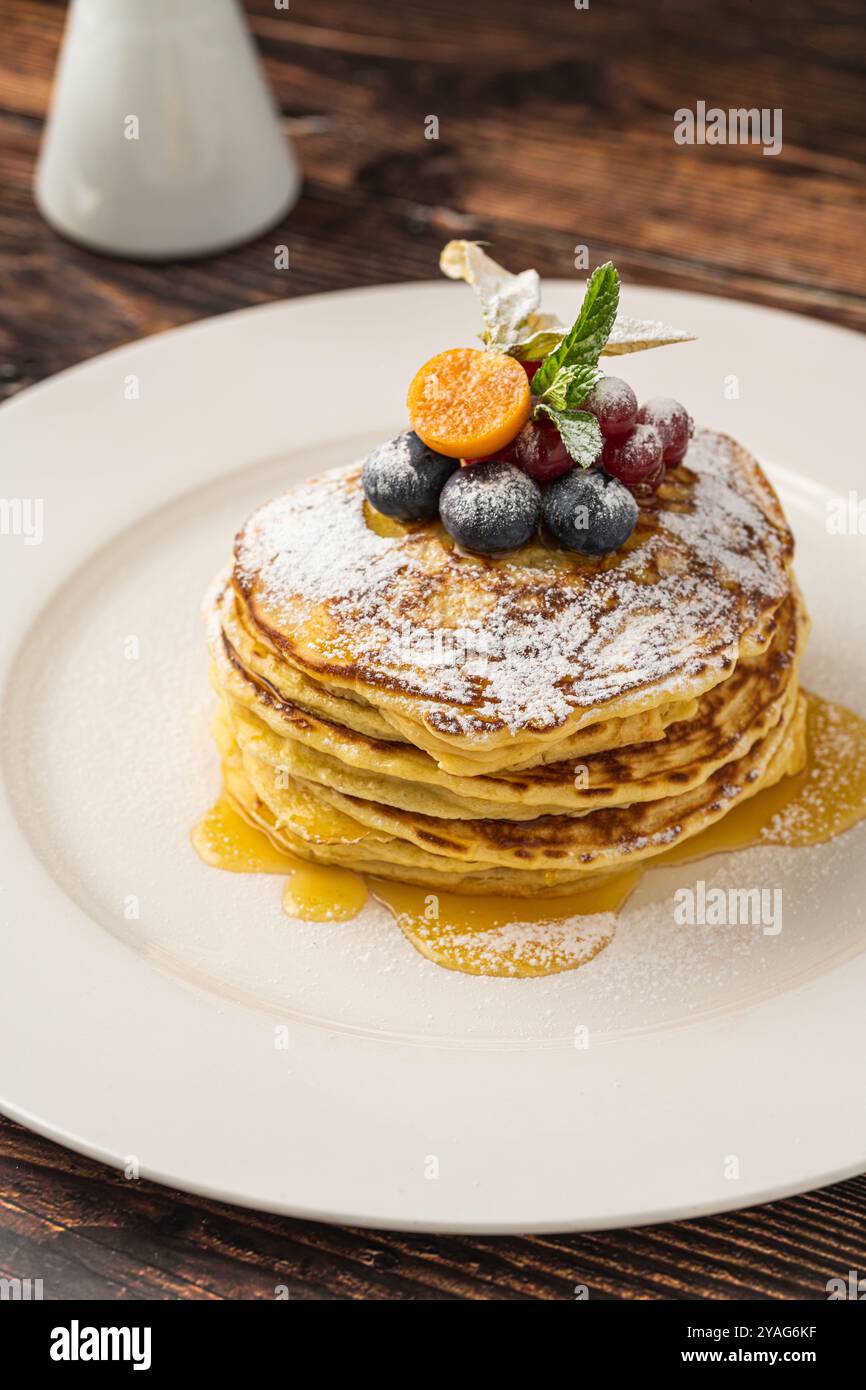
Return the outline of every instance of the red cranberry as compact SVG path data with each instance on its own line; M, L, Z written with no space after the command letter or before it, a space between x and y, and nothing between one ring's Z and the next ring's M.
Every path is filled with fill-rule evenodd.
M629 487L642 481L655 472L662 461L663 447L661 438L652 426L642 423L635 426L629 435L620 439L605 441L602 459L604 469Z
M508 460L513 462L529 476L540 483L545 483L566 473L574 466L574 462L568 453L556 428L552 422L543 419L539 421L528 421L516 438L508 447Z
M586 401L583 408L595 415L603 435L607 438L614 438L627 434L634 425L638 406L637 399L634 392L628 383L622 379L611 376L602 376L596 384Z
M654 427L662 439L665 464L673 464L679 462L685 454L693 431L693 423L684 406L672 398L656 397L644 402L637 414L638 421Z
M631 485L629 489L638 501L647 500L655 495L665 476L667 470L663 459L655 471L639 482Z

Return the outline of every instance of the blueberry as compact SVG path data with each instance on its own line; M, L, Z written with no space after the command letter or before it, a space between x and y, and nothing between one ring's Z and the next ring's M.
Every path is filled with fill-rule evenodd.
M589 554L600 554L617 550L630 536L637 521L638 507L630 491L615 478L600 470L587 471L576 469L549 484L543 498L543 514L545 524L556 540L564 547Z
M537 529L541 513L541 493L537 484L515 465L504 461L487 461L463 467L447 481L440 498L440 517L447 531L461 546L486 554L515 549L527 541Z
M457 461L429 449L413 431L407 431L373 450L363 465L362 478L365 495L372 506L383 514L406 521L432 520L438 515L439 496L445 482L458 466Z

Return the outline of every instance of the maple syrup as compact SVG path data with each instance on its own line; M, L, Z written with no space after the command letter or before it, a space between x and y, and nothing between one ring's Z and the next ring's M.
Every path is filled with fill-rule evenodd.
M527 977L557 973L584 964L611 942L615 931L615 914L624 904L642 875L639 868L613 874L598 883L560 897L517 898L513 895L469 895L448 891L436 892L391 880L372 879L370 886L373 896L393 912L396 922L412 944L429 959L446 968L472 974Z
M201 859L209 865L233 872L279 874L287 877L283 895L283 907L288 915L307 921L343 921L356 917L367 900L368 892L364 878L353 871L310 863L277 848L263 831L246 820L224 793L192 831L192 844Z
M845 832L866 817L866 720L843 706L806 692L806 765L800 773L790 775L742 803L705 831L659 856L655 863L683 862L721 852L734 851L759 844L802 848L826 842Z
M805 768L744 802L706 830L646 862L561 897L520 899L510 895L466 895L373 878L368 891L392 911L403 933L421 953L442 966L468 973L514 977L553 974L583 965L613 940L617 914L646 872L759 844L803 848L830 840L866 817L866 720L843 707L811 694L807 696L807 760ZM282 904L289 915L309 921L350 920L368 899L366 880L354 871L312 864L278 849L263 831L248 823L224 795L196 826L191 839L204 862L230 871L275 873L288 876Z

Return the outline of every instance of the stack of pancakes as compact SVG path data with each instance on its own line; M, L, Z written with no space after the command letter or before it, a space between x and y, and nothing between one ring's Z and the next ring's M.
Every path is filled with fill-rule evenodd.
M635 533L618 553L596 558L556 549L539 537L517 552L494 558L460 552L438 522L403 524L374 512L364 498L357 465L316 478L260 508L237 536L233 568L216 581L208 600L213 679L221 699L215 727L227 793L244 816L296 856L436 888L521 895L560 894L648 858L696 834L747 798L803 765L805 710L797 673L808 624L791 570L793 542L777 498L755 460L729 438L702 431L656 495L643 503Z

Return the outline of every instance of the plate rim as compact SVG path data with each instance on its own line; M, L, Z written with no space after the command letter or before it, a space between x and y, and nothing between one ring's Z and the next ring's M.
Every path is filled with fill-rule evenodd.
M192 343L197 336L216 332L232 334L239 322L258 322L271 315L293 314L300 306L356 302L383 296L400 298L417 291L453 295L458 287L427 280L329 291L245 307L167 329L113 348L72 366L16 394L0 408L0 433L9 421L19 422L28 409L35 409L58 388L128 356L172 346L179 338ZM525 1221L477 1219L437 1221L434 1217L359 1215L357 1209L328 1208L296 1202L276 1202L272 1196L259 1202L251 1193L143 1167L142 1175L165 1186L180 1188L204 1197L304 1219L385 1229L467 1234L508 1234L605 1229L612 1225L608 1216ZM720 1192L702 1202L621 1214L616 1226L652 1224L735 1210L788 1196L852 1176L866 1169L866 1144L859 1159L797 1179L752 1190L735 1199ZM625 288L663 298L675 296L796 321L818 331L849 337L862 346L866 340L854 330L803 314L718 296L654 286L629 285ZM118 1151L108 1150L63 1125L51 1123L10 1098L0 1100L0 1110L27 1127L78 1152L114 1167L122 1166ZM215 1001L203 987L183 986L194 991L217 1014L245 1006ZM556 292L573 289L577 281L558 278L544 283ZM812 986L829 981L840 970L852 971L853 961L826 971ZM6 846L6 820L0 821L0 853ZM0 662L0 677L5 695L8 662ZM866 957L858 957L861 980L866 984ZM138 969L151 963L138 955ZM160 978L162 971L158 968L148 978ZM698 1020L687 1028L705 1026ZM75 904L70 904L76 915L81 911ZM90 922L96 932L104 930Z

